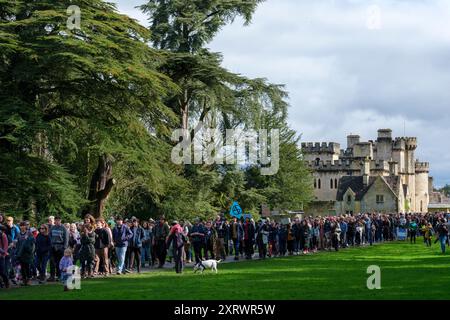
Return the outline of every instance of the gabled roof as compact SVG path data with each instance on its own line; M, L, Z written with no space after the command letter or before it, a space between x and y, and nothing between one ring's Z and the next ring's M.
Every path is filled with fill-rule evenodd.
M345 176L340 179L337 194L337 201L343 201L344 194L346 193L349 188L355 193L355 200L360 201L372 186L377 179L381 179L395 196L398 197L401 186L400 180L400 176L373 176L369 177L369 182L367 186L364 186L363 180L363 176Z

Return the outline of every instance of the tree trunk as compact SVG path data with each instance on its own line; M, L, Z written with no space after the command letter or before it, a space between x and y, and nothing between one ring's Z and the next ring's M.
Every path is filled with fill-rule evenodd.
M98 165L96 170L93 174L91 181L88 199L90 201L90 205L83 211L83 215L88 214L92 214L94 218L98 218L102 217L105 206L106 201L112 189L116 182L112 177L112 171L113 159L111 155L104 154L99 156Z

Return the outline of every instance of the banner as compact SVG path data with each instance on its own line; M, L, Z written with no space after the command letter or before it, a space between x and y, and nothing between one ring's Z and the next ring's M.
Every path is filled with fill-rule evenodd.
M400 228L400 226L397 230L397 240L406 240L407 236L407 230L404 228Z

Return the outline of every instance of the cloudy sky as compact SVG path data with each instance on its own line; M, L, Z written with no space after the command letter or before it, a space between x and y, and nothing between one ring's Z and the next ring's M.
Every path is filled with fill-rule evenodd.
M284 0L268 0L258 8L250 26L243 27L241 19L224 29L209 46L214 51L224 53L224 65L232 71L251 77L265 77L274 83L285 84L290 96L289 122L302 136L302 141L309 142L336 141L345 147L347 134L360 134L363 140L376 139L377 128L392 128L394 136L417 136L419 145L416 154L420 161L429 161L436 186L450 183L450 1L446 0ZM146 0L115 0L120 10L147 25L146 17L134 7Z

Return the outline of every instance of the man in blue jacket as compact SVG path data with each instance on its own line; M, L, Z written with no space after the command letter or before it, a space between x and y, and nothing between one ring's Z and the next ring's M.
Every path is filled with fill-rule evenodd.
M134 268L134 264L136 259L137 267L137 272L140 273L141 269L141 252L142 244L144 237L144 230L140 225L139 227L139 222L137 219L133 219L132 222L131 232L133 234L130 240L129 246L130 252L130 273Z
M8 241L8 254L5 258L5 268L8 275L11 280L14 280L15 276L14 268L11 266L15 265L15 248L13 244L17 238L20 233L20 230L18 226L14 224L14 219L9 215L6 219L6 224L5 233L7 237Z
M59 268L59 263L64 254L65 249L67 249L69 244L69 233L67 229L62 225L61 221L61 217L55 217L55 225L51 227L50 232L51 249L50 258L52 262L50 266L50 278L47 280L50 282L56 281L55 276L59 279L61 275L61 271Z
M123 223L123 219L120 217L116 217L116 225L113 230L113 239L116 251L116 255L118 260L117 270L117 274L122 274L124 271L124 267L125 257L128 245L128 241L133 237L133 232Z
M191 242L193 246L194 250L195 258L196 263L197 263L201 262L202 258L202 250L204 247L206 230L200 222L200 219L196 218L194 221L194 225L191 230L189 234L191 238Z

